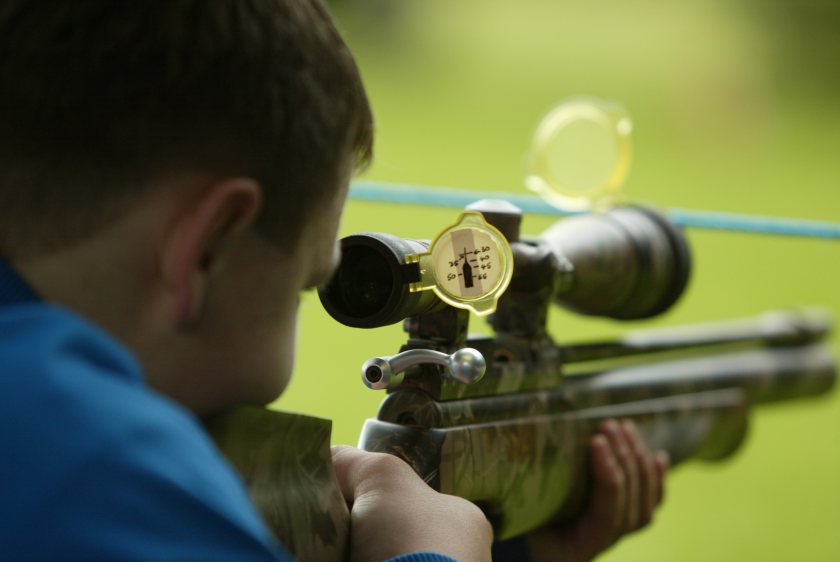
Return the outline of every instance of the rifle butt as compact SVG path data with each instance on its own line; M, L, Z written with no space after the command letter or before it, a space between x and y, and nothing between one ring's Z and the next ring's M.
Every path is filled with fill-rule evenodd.
M266 524L280 542L301 562L339 562L345 559L348 551L349 511L338 486L331 459L330 444L331 420L281 412L255 407L243 407L205 421L205 425L224 454L244 479L251 499L257 506Z

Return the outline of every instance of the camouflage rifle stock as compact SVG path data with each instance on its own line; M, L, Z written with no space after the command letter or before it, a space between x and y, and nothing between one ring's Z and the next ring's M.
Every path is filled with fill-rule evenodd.
M745 435L749 405L820 394L832 386L835 369L833 359L819 340L827 333L827 326L817 318L782 314L761 317L750 326L743 322L712 325L696 329L696 339L675 342L672 334L658 340L659 332L632 332L625 340L596 346L556 346L555 373L570 372L560 384L551 385L551 373L535 384L518 361L490 362L484 383L494 388L488 395L437 401L426 393L407 389L395 390L385 400L377 418L366 422L359 445L366 449L396 454L408 461L425 480L440 491L468 498L482 505L502 540L536 527L555 516L573 517L586 491L586 443L600 421L611 418L633 418L649 448L668 450L674 464L693 458L711 460L722 459L737 449ZM469 343L492 358L503 342L480 339ZM588 359L595 350L599 356L608 348L616 353L610 361Z
M405 255L429 244L380 234L355 235L342 240L344 258L335 279L319 291L326 310L350 326L371 327L404 320L409 339L400 351L431 350L449 355L466 347L476 349L486 361L486 376L469 385L457 381L436 361L410 354L368 362L361 373L367 384L387 388L388 394L376 418L365 422L359 447L398 455L435 489L476 501L486 512L501 540L523 533L555 518L574 517L587 495L587 443L601 419L633 418L649 448L668 450L673 465L692 458L716 461L734 452L745 436L749 406L820 394L833 387L836 364L823 341L831 329L824 313L775 312L753 319L697 326L631 332L617 341L557 346L545 329L551 302L585 313L627 319L650 317L665 311L677 300L688 282L691 260L683 234L660 215L646 208L618 208L604 215L565 219L536 239L519 240L519 212L499 202L482 202L477 207L509 240L515 261L513 280L490 321L495 337L467 337L468 313L406 288L414 274L405 265ZM334 482L329 455L329 422L251 408L213 423L221 446L245 476L255 500L282 542L303 560L341 560L346 552L348 513Z

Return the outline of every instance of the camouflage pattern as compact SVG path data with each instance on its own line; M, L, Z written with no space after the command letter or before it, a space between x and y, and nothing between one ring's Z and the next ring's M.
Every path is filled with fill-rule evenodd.
M571 517L579 510L587 488L587 444L598 423L609 418L634 419L649 446L669 451L673 462L678 463L692 457L717 459L725 457L737 448L746 433L747 411L745 397L736 389L726 389L559 413L442 428L411 427L369 419L362 432L359 446L367 450L396 454L408 462L424 480L442 492L470 499L483 508L493 524L498 538L505 539L537 527L555 516Z
M788 311L772 311L754 318L662 329L637 330L627 334L619 340L572 345L558 346L546 335L538 339L529 339L502 333L493 338L474 338L463 342L457 347L444 345L439 341L412 339L402 349L425 347L447 352L466 346L479 350L488 362L487 374L480 382L470 385L463 385L443 376L432 384L434 373L424 366L408 372L403 388L417 388L442 401L500 395L539 389L555 388L563 382L565 376L607 371L637 365L647 367L668 360L708 357L726 352L771 348L778 349L822 341L830 333L831 325L826 311L817 309L800 312Z
M622 367L614 364L611 369L570 376L560 385L532 390L521 387L494 395L456 400L436 400L427 393L411 387L392 392L384 401L378 414L380 420L425 427L446 427L530 417L677 395L730 388L739 388L752 404L821 394L831 389L835 379L835 360L824 345L812 344L803 347L741 351L675 360L653 361Z
M667 450L674 464L693 458L712 460L723 458L736 450L746 433L748 405L822 394L831 389L836 379L836 362L823 343L730 351L712 354L657 361L645 356L644 363L637 366L638 356L628 356L631 365L571 376L553 388L525 390L521 386L495 395L439 401L415 386L397 389L386 398L376 419L367 421L360 443L361 448L394 454L408 461L424 479L441 491L470 499L482 506L496 526L499 538L506 538L538 526L553 517L569 517L574 515L586 493L586 446L598 423L607 418L633 418L649 448ZM495 368L484 378L506 373L515 363L506 360L500 370ZM518 366L527 373L527 363Z
M258 507L264 519L279 541L295 555L296 559L306 562L336 562L344 560L348 551L349 511L339 488L331 462L330 445L331 421L323 419L253 407L244 407L204 422L219 447L243 477L252 500Z

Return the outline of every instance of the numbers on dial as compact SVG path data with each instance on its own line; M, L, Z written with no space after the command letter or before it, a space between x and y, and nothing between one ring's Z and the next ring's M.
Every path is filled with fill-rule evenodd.
M500 253L497 244L485 230L471 227L465 227L451 231L446 240L441 240L435 249L435 275L440 288L456 298L465 298L469 299L482 297L493 291L497 285L502 272L499 262Z
M409 286L411 292L433 290L441 300L452 306L469 310L478 315L487 315L495 310L498 299L509 285L513 272L513 257L511 249L501 232L486 222L480 213L468 211L461 214L457 222L444 230L431 242L428 253L406 255L406 264L419 263L420 279Z

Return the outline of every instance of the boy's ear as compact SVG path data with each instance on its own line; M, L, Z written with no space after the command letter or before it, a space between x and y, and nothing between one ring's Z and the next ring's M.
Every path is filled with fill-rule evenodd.
M199 315L207 283L219 259L223 256L225 245L235 234L253 223L261 208L262 202L262 193L260 185L250 178L233 178L217 182L206 189L186 208L177 215L165 239L160 257L160 265L164 283L175 305L174 315L179 326L189 324Z

